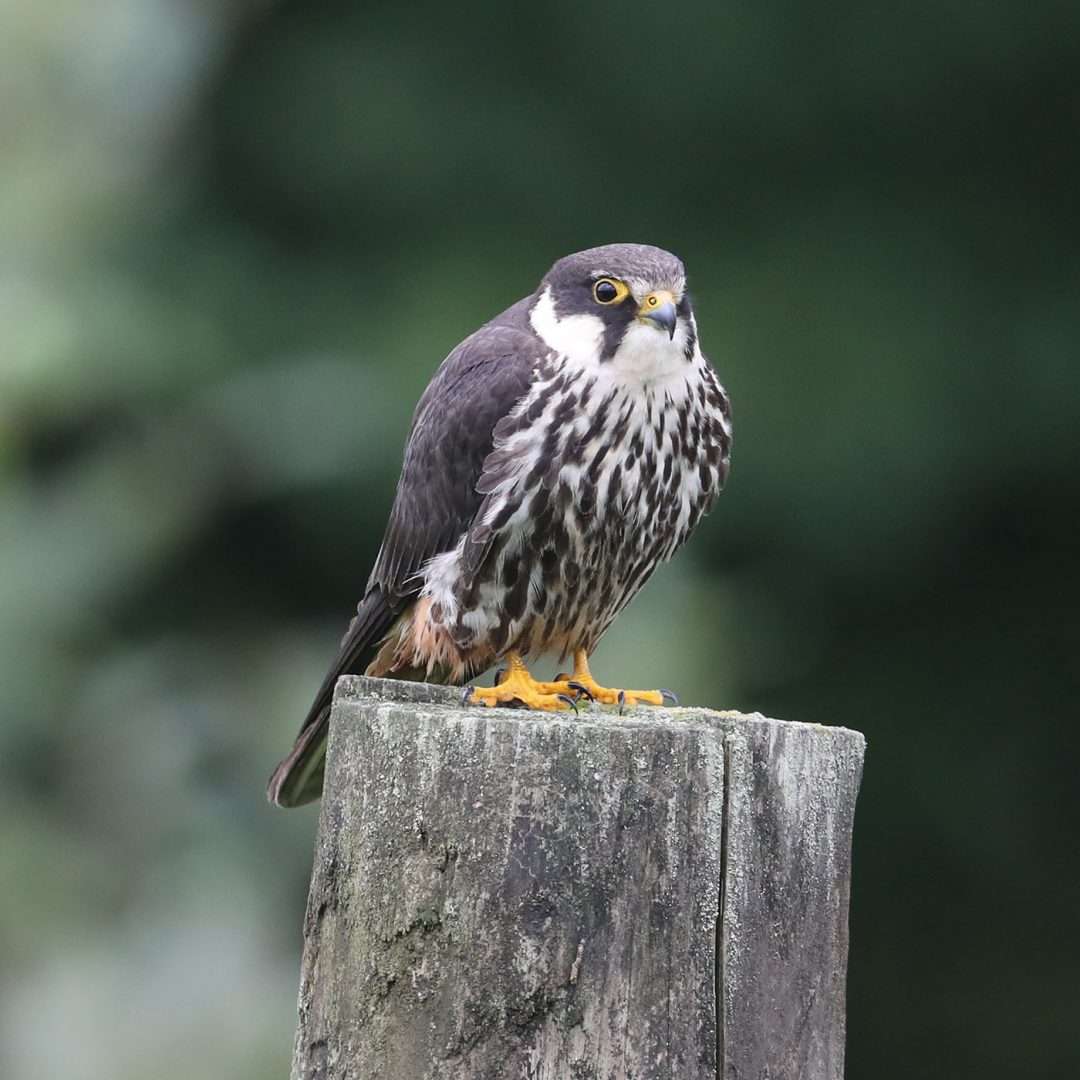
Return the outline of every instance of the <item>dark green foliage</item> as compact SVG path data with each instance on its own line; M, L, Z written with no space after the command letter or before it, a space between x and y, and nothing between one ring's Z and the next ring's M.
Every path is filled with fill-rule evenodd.
M1059 1077L1076 1071L1077 956L1065 947L1078 904L1076 733L1080 632L1076 555L1080 413L1080 142L1076 137L1080 10L1074 4L744 5L688 2L675 6L292 3L170 4L125 0L15 15L0 46L6 112L0 271L0 771L1 1074L77 1076L72 1060L115 1078L144 1076L146 1048L199 1047L163 1076L283 1074L289 1053L313 818L271 813L262 784L301 721L376 556L413 404L441 357L471 329L531 289L555 257L602 241L663 244L686 260L704 342L733 398L736 438L730 487L684 557L651 584L606 640L595 666L604 682L673 686L683 699L859 728L870 742L857 824L849 1003L849 1076Z

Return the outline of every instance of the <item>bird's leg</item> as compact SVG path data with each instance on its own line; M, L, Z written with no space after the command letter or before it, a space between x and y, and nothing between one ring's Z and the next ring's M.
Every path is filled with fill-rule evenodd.
M492 707L500 705L524 707L542 710L557 710L576 709L576 692L563 689L548 689L552 684L539 683L532 677L518 652L510 652L506 654L506 668L494 687L466 687L462 701L466 704L478 704Z
M627 690L607 688L599 685L592 676L585 649L575 649L574 654L574 669L572 674L555 682L540 684L541 691L549 693L577 694L603 704L617 704L620 708L640 704L662 705L678 703L675 695L670 690Z

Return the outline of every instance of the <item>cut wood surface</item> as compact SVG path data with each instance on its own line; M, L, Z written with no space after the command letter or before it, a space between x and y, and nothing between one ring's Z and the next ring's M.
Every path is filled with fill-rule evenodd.
M672 1078L842 1077L851 829L864 745L859 733L695 708L640 708L624 715L584 707L580 715L462 708L458 689L347 676L337 686L308 910L293 1077L494 1080L666 1080Z

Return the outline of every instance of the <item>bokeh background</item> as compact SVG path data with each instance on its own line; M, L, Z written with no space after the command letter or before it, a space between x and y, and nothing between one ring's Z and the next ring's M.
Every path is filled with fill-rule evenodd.
M0 1074L7 1080L286 1076L315 811L273 812L262 799L265 776L292 739L377 552L413 403L441 357L472 328L529 291L556 256L597 243L627 239L669 246L688 262L704 341L735 401L736 441L731 486L684 556L656 577L604 643L596 666L609 682L677 686L685 700L861 729L870 742L856 831L849 1000L849 1077L1067 1077L1080 1069L1077 794L1080 243L1080 7L1073 3L751 4L410 4L253 0L0 0L0 1012Z

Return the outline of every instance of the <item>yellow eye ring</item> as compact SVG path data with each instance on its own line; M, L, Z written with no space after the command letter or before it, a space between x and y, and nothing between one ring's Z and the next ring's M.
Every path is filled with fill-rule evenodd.
M623 282L610 278L605 277L597 280L593 286L593 296L597 303L608 306L621 302L629 293L629 289Z

